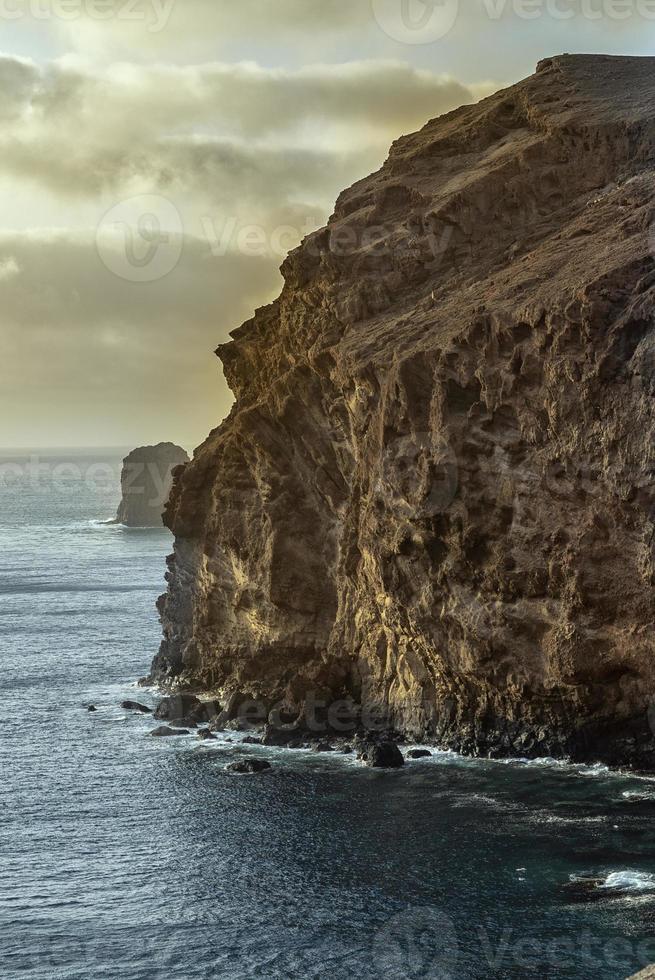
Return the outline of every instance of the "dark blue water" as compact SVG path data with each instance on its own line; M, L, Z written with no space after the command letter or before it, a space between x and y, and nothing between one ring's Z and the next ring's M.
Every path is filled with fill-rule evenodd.
M131 695L154 702L154 693L134 690L159 644L154 600L163 587L164 559L172 544L167 531L131 531L99 524L116 510L119 459L86 455L62 472L57 461L0 463L0 726L0 976L9 980L120 978L126 980L277 978L577 978L623 980L655 957L655 840L655 784L590 768L473 762L445 754L392 773L370 772L349 759L241 747L234 742L200 743L195 738L160 741L146 737L153 722L124 714L118 703ZM560 887L576 874L610 875L625 871L628 890L591 903L573 901ZM274 771L254 778L225 773L226 762L253 750L273 760Z

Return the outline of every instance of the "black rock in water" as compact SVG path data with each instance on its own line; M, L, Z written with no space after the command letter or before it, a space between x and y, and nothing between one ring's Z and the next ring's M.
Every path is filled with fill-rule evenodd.
M197 735L198 739L203 740L216 740L216 736L208 729L201 729Z
M185 729L173 729L167 726L161 726L150 733L151 737L169 737L187 735L191 733Z
M177 722L191 728L196 727L200 724L210 723L222 709L217 703L209 701L204 702L193 695L185 694L178 694L163 699L157 707L153 716L158 720L173 722Z
M171 443L162 443L155 446L142 447L134 450L124 459L121 477L122 499L117 512L116 523L131 527L162 527L164 511L172 488L175 470L189 462L189 457L185 450Z
M95 712L98 710L95 705L90 705L86 708L89 713Z
M404 766L404 759L400 750L396 744L391 742L382 742L368 746L362 755L362 759L368 767L377 768L400 768Z
M407 752L407 758L414 760L432 757L432 753L429 750L415 749Z
M152 709L146 706L134 701L126 700L121 703L121 707L125 710L145 714L153 714Z
M271 764L265 760L257 759L247 759L229 764L226 768L227 771L239 774L254 774L263 772L272 769Z

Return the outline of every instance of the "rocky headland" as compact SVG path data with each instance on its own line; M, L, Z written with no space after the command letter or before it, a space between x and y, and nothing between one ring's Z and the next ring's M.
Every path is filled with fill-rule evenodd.
M121 476L121 500L115 522L130 527L163 527L163 515L173 484L173 475L177 467L182 466L189 462L189 457L185 450L171 443L161 443L157 445L138 448L133 451L124 459Z
M383 168L342 194L328 226L307 238L283 263L285 285L278 300L257 312L218 352L236 399L233 411L177 476L165 519L176 538L160 609L165 636L150 679L172 690L203 692L219 699L229 719L248 698L271 710L278 703L301 725L310 704L348 703L356 730L375 714L393 731L476 755L562 756L654 769L655 745L648 713L655 690L655 495L652 484L655 459L655 235L655 59L561 56L540 63L536 75L476 105L463 107L396 141Z

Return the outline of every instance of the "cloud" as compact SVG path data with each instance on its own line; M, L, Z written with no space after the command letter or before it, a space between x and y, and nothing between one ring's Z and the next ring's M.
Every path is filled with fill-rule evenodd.
M90 444L132 442L135 419L150 436L201 440L209 418L220 419L229 409L231 398L212 352L218 343L279 288L278 262L270 258L241 255L233 251L214 258L206 242L187 237L179 264L170 274L154 283L136 283L113 275L101 262L92 236L38 230L28 234L0 236L0 302L4 356L0 364L0 418L9 425L4 442L39 445L44 442L43 430L53 444L68 445L81 429L89 429Z
M0 417L10 428L0 442L22 443L119 442L163 438L197 442L228 411L231 400L212 350L237 326L279 291L282 254L327 219L339 191L382 164L392 138L475 96L469 88L452 79L393 61L357 61L339 65L318 64L297 69L217 62L195 65L117 63L102 68L70 56L41 65L24 59L0 57L0 81L5 88L0 133L0 191L9 206L17 188L32 187L24 230L0 233L0 311L6 356L0 366ZM163 198L180 217L183 245L180 261L168 274L150 283L112 274L98 254L95 237L106 213L141 195ZM117 249L123 248L119 221L113 223ZM18 422L13 407L23 405ZM37 434L46 426L49 440Z
M236 216L241 224L258 224L269 233L282 224L298 226L298 240L326 219L340 190L382 165L392 138L421 124L430 117L475 98L471 90L457 81L395 62L356 62L343 65L317 65L299 70L265 69L256 65L215 63L186 67L124 63L104 69L91 68L70 57L41 67L14 59L0 59L0 77L6 78L6 103L12 114L0 132L0 175L19 183L29 181L58 199L98 201L97 219L111 206L134 194L155 193L167 196L181 212L188 233L198 236L207 220L224 222Z
M6 109L10 123L0 135L0 170L28 177L68 194L92 194L129 186L139 180L161 189L167 185L184 184L200 175L210 181L207 191L215 193L222 180L232 195L237 174L243 174L246 184L266 173L273 177L273 187L282 182L285 194L316 186L320 161L343 180L358 168L338 161L371 162L398 132L412 130L429 118L475 98L471 91L456 81L394 62L360 62L339 66L317 66L297 71L265 69L249 64L213 64L190 67L117 65L105 71L89 70L64 61L41 69L7 58L0 60L0 80L5 79Z

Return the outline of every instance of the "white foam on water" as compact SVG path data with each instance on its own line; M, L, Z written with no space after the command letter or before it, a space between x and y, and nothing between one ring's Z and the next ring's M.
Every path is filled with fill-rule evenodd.
M599 887L603 889L641 893L644 892L655 892L655 874L644 872L627 870L610 873Z
M638 790L630 790L622 792L622 797L627 800L632 800L637 802L642 801L651 801L655 800L655 792L642 791Z

